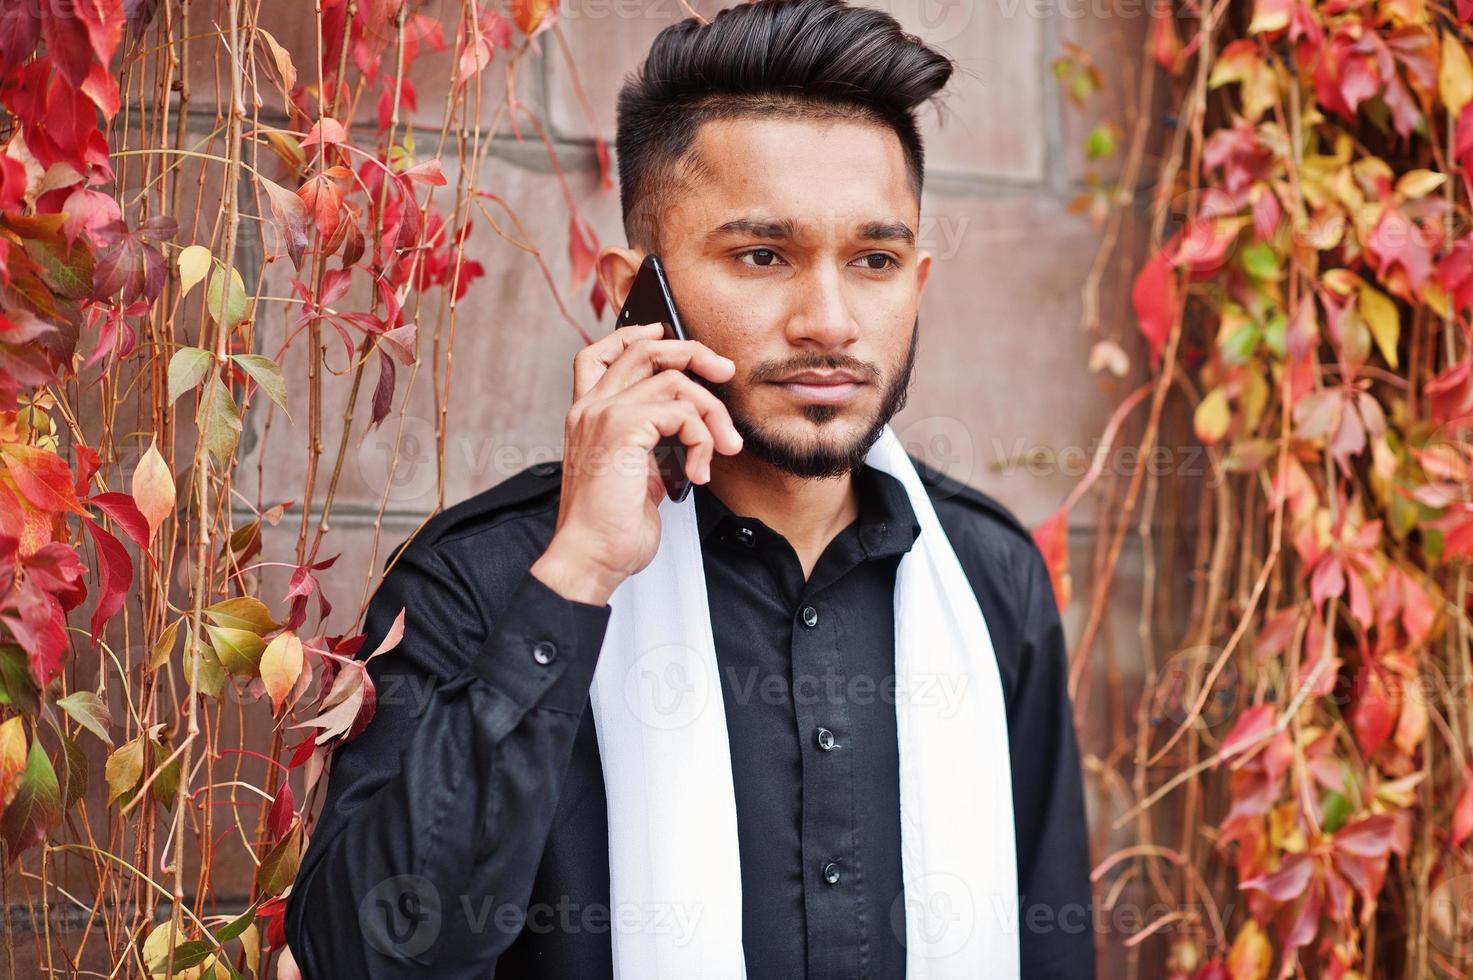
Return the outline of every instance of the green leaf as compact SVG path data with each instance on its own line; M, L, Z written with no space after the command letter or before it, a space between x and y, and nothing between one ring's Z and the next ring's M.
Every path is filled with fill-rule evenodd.
M1085 146L1087 157L1093 161L1111 156L1117 148L1117 140L1114 127L1109 123L1100 123L1093 128L1086 137Z
M169 401L171 405L185 392L197 386L205 376L214 356L203 349L192 347L184 347L177 350L171 358L168 370L168 387Z
M7 860L12 864L18 855L44 840L50 828L62 814L60 790L56 774L38 738L33 738L26 765L16 794L0 818L0 840L7 850Z
M216 939L223 943L228 942L242 934L254 921L256 907L254 904L235 919L215 932Z
M1288 320L1287 316L1281 312L1275 312L1269 318L1264 328L1263 337L1265 343L1274 354L1279 357L1284 357L1287 353L1286 339Z
M238 271L232 268L230 272L228 295L221 296L225 291L224 266L217 266L212 270L206 291L206 306L210 316L218 323L223 324L227 330L232 329L244 319L249 310L249 304L242 279Z
M1248 322L1241 325L1222 341L1221 348L1224 361L1230 364L1242 364L1247 362L1257 347L1260 335L1256 324Z
M1322 807L1324 818L1323 831L1328 834L1333 834L1344 826L1351 812L1350 803L1345 796L1337 792L1329 792L1322 798Z
M286 387L280 367L272 360L264 355L250 354L231 355L234 360L290 418Z
M0 644L0 704L9 704L25 715L34 716L39 711L40 701L39 691L29 672L26 652L18 646L11 644Z
M93 733L110 747L113 743L108 730L112 721L108 707L97 693L86 691L78 691L56 701L57 706L61 708L80 725Z
M196 644L186 640L183 662L184 676L187 682L198 665L198 691L218 699L222 697L228 677L215 652L208 644L200 643Z
M202 963L216 952L217 947L206 940L188 940L176 946L171 957L162 957L154 964L150 965L150 973L157 975L167 975L171 973L178 973Z
M83 238L79 237L68 247L62 230L63 216L58 214L23 217L19 215L7 216L6 223L21 236L21 243L27 256L33 260L40 269L40 279L58 296L73 300L85 299L91 295L94 281L94 264L92 252Z
M298 822L289 833L268 852L257 869L255 880L258 894L269 897L278 895L288 887L295 878L300 859L301 841L301 826Z
M210 643L224 668L230 673L237 676L258 676L260 658L266 646L260 635L249 630L215 626L207 624L205 628L210 638Z
M1242 260L1244 268L1256 278L1273 281L1281 280L1283 274L1280 267L1280 258L1276 250L1266 242L1256 242L1242 251Z
M151 739L150 744L153 764L159 771L152 784L152 791L156 800L166 807L171 807L177 798L178 788L181 771L181 758L176 758L164 765L172 751L155 739Z
M259 599L249 596L242 596L220 602L206 608L203 613L213 623L218 626L250 631L259 635L278 630L281 625L272 618L266 605Z
M222 468L226 466L236 447L242 426L240 413L230 392L217 375L212 375L206 385L196 416L197 425L209 451Z
M68 811L85 796L90 773L90 765L84 753L71 738L62 735L61 739L65 755L66 767L66 779L64 797L62 805L64 813Z

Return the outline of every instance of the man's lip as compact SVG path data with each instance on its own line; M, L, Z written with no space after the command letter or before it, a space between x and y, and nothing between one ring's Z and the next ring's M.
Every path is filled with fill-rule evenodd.
M800 375L780 380L777 384L798 384L814 386L821 385L860 384L862 380L851 375L841 373L830 375Z
M827 383L791 382L776 382L791 394L808 401L830 403L842 402L853 396L860 386L860 383L849 381Z

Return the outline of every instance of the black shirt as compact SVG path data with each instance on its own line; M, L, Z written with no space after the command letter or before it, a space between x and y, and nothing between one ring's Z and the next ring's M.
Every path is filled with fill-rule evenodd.
M612 977L611 919L641 928L681 929L678 910L610 909L606 798L588 689L611 609L563 598L527 571L552 538L562 467L543 463L437 516L404 549L369 607L364 651L374 649L402 607L407 609L403 642L369 665L378 689L377 716L362 734L333 753L327 798L291 895L286 922L289 944L307 980L341 976ZM867 465L856 474L860 516L829 543L806 582L792 545L759 520L733 514L706 486L694 488L716 653L728 724L742 876L743 947L752 978L902 978L905 972L894 666L893 590L898 563L920 531L900 481ZM1067 695L1065 643L1046 567L1030 536L998 502L915 461L939 518L982 608L999 662L1007 705L1020 887L1020 944L1024 977L1093 977L1088 853L1077 747Z

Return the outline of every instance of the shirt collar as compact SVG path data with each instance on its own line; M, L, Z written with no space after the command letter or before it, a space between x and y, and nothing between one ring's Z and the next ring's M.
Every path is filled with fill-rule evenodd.
M858 531L859 541L869 559L904 554L910 550L921 530L905 488L898 478L865 463L854 475L859 501ZM692 489L696 503L698 528L703 547L712 544L727 544L737 547L759 547L781 539L781 535L756 518L736 514L706 485L697 484Z

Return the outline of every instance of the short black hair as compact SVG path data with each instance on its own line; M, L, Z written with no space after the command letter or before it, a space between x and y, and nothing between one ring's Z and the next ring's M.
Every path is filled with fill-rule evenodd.
M656 38L644 63L624 84L618 96L617 138L623 223L631 246L655 248L662 193L700 171L687 157L700 124L713 119L758 115L777 115L816 119L850 118L872 121L893 129L903 148L911 187L919 201L923 178L923 148L914 109L940 92L954 71L953 61L907 32L889 13L836 0L757 0L723 9L706 24L693 16L663 29Z

